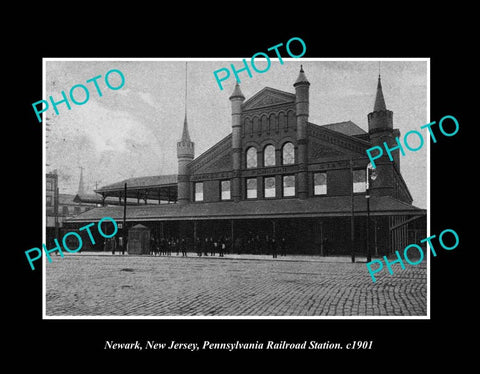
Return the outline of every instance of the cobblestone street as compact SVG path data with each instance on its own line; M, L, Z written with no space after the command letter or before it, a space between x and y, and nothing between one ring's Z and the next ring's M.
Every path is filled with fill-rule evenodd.
M186 258L174 255L167 257L76 254L53 258L53 263L46 263L46 316L275 316L425 316L427 312L427 271L425 262L402 270L399 264L394 264L395 273L391 276L386 269L376 275L377 282L373 283L364 262L351 263L349 258L288 257L275 259L259 256L253 257L229 255L223 258L199 257L192 253Z

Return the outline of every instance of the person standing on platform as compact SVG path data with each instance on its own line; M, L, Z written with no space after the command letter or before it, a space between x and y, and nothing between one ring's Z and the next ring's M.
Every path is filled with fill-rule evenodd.
M159 256L163 255L164 247L163 242L163 238L160 238L158 242L158 248Z
M216 255L214 254L218 252L218 239L216 238L214 239L213 240L212 251L211 255L214 256Z
M282 256L286 257L286 240L284 236L282 236L282 237L279 244L280 244L281 257Z
M150 238L150 255L154 255L156 254L155 247L155 239L153 235L151 235Z
M110 238L105 240L105 245L107 250L111 250L112 251L112 255L115 255L115 247L114 247L112 242L112 238Z
M208 251L210 252L210 256L214 256L214 250L213 237L211 237L209 238L208 247Z
M275 238L276 237L272 237L270 241L271 244L270 245L272 253L273 258L277 258L277 242Z
M241 254L242 252L242 239L239 237L237 237L234 242L234 252L238 253L236 254Z
M182 238L180 244L182 255L182 257L186 256L187 246L187 244L185 238Z
M203 245L202 249L204 254L204 256L208 256L208 251L209 241L207 235L204 240L202 245Z
M171 256L173 243L173 237L170 237L167 244L167 256Z
M219 255L220 257L224 257L224 255L226 247L226 239L222 239L222 237L219 241Z
M111 238L110 239L111 243L110 244L112 249L112 253L114 254L117 248L117 245L115 237Z
M118 244L119 250L123 251L122 252L123 255L124 251L124 245L123 238L121 235L118 239Z
M165 251L165 255L168 255L168 253L170 250L171 240L170 238L166 238L165 241L165 249L164 247Z
M195 249L197 253L197 256L200 257L202 256L202 242L200 238L201 237L197 237L195 243Z
M176 252L176 239L173 237L172 236L170 248L171 252ZM178 251L177 254L178 256Z

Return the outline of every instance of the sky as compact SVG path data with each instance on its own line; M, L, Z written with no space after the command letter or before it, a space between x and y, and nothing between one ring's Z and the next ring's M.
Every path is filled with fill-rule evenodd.
M62 90L68 95L72 86L83 83L89 90L90 98L83 106L72 104L70 111L65 104L58 104L59 115L55 114L51 106L45 113L49 119L46 134L46 171L58 170L60 193L77 193L81 166L83 170L85 191L90 194L96 188L129 178L162 174L173 174L177 173L176 142L180 139L186 110L190 135L195 144L195 156L198 156L231 132L231 108L229 98L235 83L233 72L221 91L212 72L233 64L242 68L240 59L189 59L187 66L184 59L172 59L154 60L140 59L133 61L114 59L104 60L46 59L45 64L44 95L60 102ZM407 151L401 158L401 172L414 199L413 204L420 208L427 208L427 132L419 128L428 122L427 106L428 100L428 76L427 61L411 60L402 61L389 59L365 61L343 61L302 58L298 59L283 59L283 64L272 58L270 68L262 74L252 71L252 78L245 72L239 73L242 91L247 100L266 86L293 93L293 85L298 75L301 63L310 84L310 122L320 125L350 120L368 132L367 114L373 110L379 69L387 108L393 112L393 126L401 131L401 141L405 132L417 130L424 134L425 144L418 152ZM117 90L110 90L105 83L105 74L114 68L124 73L124 86ZM113 72L109 77L109 83L115 87L121 84L119 75ZM85 82L101 74L97 81L102 94L100 98L92 82ZM81 89L76 89L73 94L77 101L82 101L85 97ZM266 68L266 61L259 59L255 63L259 70ZM411 147L417 146L413 138L408 140Z

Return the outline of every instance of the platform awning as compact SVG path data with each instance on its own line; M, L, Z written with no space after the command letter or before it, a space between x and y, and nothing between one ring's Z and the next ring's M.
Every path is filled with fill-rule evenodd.
M196 203L184 204L169 204L134 206L127 206L126 213L126 221L165 221L188 220L238 219L284 218L321 217L349 217L351 213L351 196L340 196L338 197L322 197L303 200L297 199L284 199L229 202ZM375 216L389 216L394 215L411 216L426 215L426 210L418 208L388 196L371 196L370 201L370 215ZM109 206L92 209L67 220L68 223L96 222L105 217L110 217L121 222L123 218L123 206ZM366 198L363 194L354 197L354 208L355 216L365 216L367 212Z
M122 181L107 185L95 190L96 193L102 196L109 197L123 197L125 184L127 184L127 198L134 199L144 199L170 201L177 201L177 175L172 174L170 175L162 175L130 178Z

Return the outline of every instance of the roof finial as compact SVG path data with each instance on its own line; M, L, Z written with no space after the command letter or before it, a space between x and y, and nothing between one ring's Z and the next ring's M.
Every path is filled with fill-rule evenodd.
M381 61L379 61L378 64L378 77L380 81L381 73Z
M301 65L300 72L304 72L302 63Z

